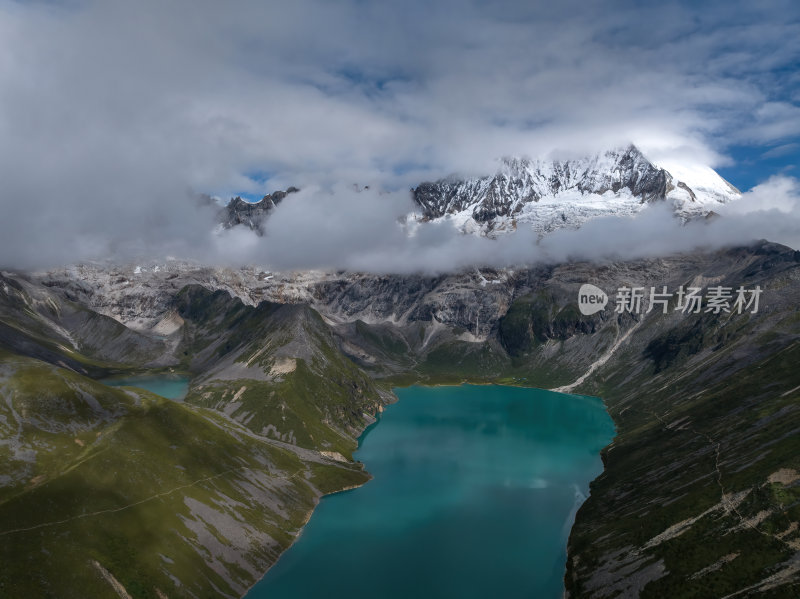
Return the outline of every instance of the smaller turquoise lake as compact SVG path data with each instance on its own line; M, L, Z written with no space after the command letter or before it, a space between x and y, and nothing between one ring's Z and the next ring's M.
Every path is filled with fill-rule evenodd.
M526 388L468 385L447 387L415 387L395 389L400 401L386 408L379 422L365 432L355 456L375 478L360 488L324 497L298 540L248 594L247 599L346 598L507 598L556 599L562 596L567 540L575 513L587 494L589 482L603 471L598 451L612 440L615 427L599 399Z
M185 376L166 374L164 375L148 375L127 377L111 378L100 381L108 386L117 387L123 386L138 387L150 391L168 399L180 401L185 397L188 391L189 382L189 378Z

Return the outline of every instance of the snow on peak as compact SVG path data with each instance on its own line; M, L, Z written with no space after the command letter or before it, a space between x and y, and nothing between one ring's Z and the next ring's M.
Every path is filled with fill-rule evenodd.
M421 220L447 220L465 232L484 234L512 230L524 224L541 233L564 227L577 227L590 218L609 215L633 215L652 202L670 201L676 214L685 220L708 213L721 204L740 197L739 191L708 167L700 165L670 165L674 170L653 164L634 145L605 151L584 158L567 160L534 160L518 157L503 158L495 175L462 180L452 176L433 183L423 183L414 190L414 198L421 210Z

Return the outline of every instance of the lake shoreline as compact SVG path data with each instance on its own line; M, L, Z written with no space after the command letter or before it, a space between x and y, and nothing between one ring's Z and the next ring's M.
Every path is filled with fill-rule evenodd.
M298 529L297 533L291 543L280 553L276 559L253 584L248 587L240 599L244 599L266 576L298 541L306 529L308 523L324 498L337 495L360 488L372 481L374 478L372 474L365 470L363 471L370 477L361 484L347 486L338 490L323 494L315 499L313 507L309 510L304 519L302 526ZM373 418L374 420L366 425L358 436L359 448L362 439L370 429L377 426L380 421L381 409ZM354 460L348 463L359 463Z
M539 403L546 404L552 407L566 409L568 413L571 411L577 414L585 412L588 408L590 414L596 414L589 419L600 417L598 418L606 424L603 424L605 432L603 438L605 441L593 446L596 450L590 455L596 464L589 478L582 478L580 483L582 488L581 493L584 502L589 492L589 483L603 472L603 465L600 459L600 450L608 445L613 440L613 436L616 432L614 424L607 411L604 402L598 398L583 395L571 394L559 394L548 389L540 389L532 387L517 385L504 385L490 382L479 385L468 384L447 384L427 385L423 383L419 383L395 388L396 394L402 401L404 395L410 388L417 387L421 390L430 390L436 388L451 387L455 389L464 388L468 389L471 387L495 387L495 393L503 394L512 389L516 391L511 394L517 393L519 398L524 396L518 392L523 390L542 393ZM575 508L575 494L570 487L568 492L570 501L562 502L563 517L561 516L551 518L548 527L553 528L552 522L557 520L557 532L563 530L566 526L566 534L561 547L561 540L555 545L551 545L549 550L552 555L558 554L558 560L556 565L559 572L552 575L551 583L558 575L558 589L559 597L564 588L564 581L563 577L566 566L566 556L568 539L574 522L575 514L579 508ZM280 563L283 569L282 572L294 565L290 564L288 567L284 564L286 552L289 548L295 548L299 538L306 538L306 534L308 530L308 525L315 510L319 508L322 499L331 496L341 495L345 491L364 488L364 483L347 489L342 489L333 493L327 494L319 498L314 507L310 512L308 518L290 546L285 549L281 554L260 579L249 588L243 597L250 596L257 599L257 595L251 595L254 588L267 579L267 575L274 572L276 566ZM398 482L389 478L387 480L385 472L380 472L381 469L380 464L373 463L368 460L364 460L365 467L369 467L372 478L368 482L374 482L376 476L381 476L380 486L384 486L388 483L393 483ZM547 493L551 494L555 493L554 497L564 493L564 485L560 483L553 485L550 482L546 481L540 485L537 483L529 489L546 489L552 487ZM377 413L375 421L366 426L359 437L359 450L361 450L362 444L367 438L367 433L381 421L383 414ZM584 398L592 400L586 404L582 402L575 403L571 401L568 406L550 395L551 393L576 398L574 399ZM527 405L527 409L531 409L531 405L536 404L534 401L530 406L525 400L517 399L510 404L518 409ZM516 433L517 437L521 434L524 436L528 435L527 429L514 424L514 420L512 418L512 427L519 429ZM524 491L523 496L531 492L524 490L528 488L525 484L521 487L518 485L515 487L521 490L513 492L517 494ZM339 509L342 503L337 503L335 507L325 509L327 514L329 510ZM518 559L520 552L512 548L512 555ZM324 528L325 525L318 522L314 524L316 529ZM393 513L398 517L403 517L403 511L401 510ZM366 444L374 446L376 443L380 444L380 438L376 442ZM567 432L567 437L575 436L575 433ZM567 525L566 521L571 514L571 520ZM493 402L496 400L484 400L484 403L489 402ZM376 491L371 491L369 495L375 495ZM374 468L378 468L379 472L373 472ZM550 571L546 568L543 575ZM487 395L481 391L480 396ZM398 405L402 405L405 402L400 401ZM318 536L320 532L315 532L314 535ZM393 420L397 420L397 416L393 416ZM569 419L565 421L570 422L575 419ZM529 453L522 452L523 456ZM565 509L563 504L568 504ZM297 555L292 559L297 560ZM546 558L548 563L551 558ZM390 430L384 434L390 434ZM360 496L362 503L364 498ZM278 576L284 576L283 572ZM546 432L543 436L547 437ZM266 590L271 587L265 587ZM513 493L510 497L514 497ZM351 527L355 531L355 527Z

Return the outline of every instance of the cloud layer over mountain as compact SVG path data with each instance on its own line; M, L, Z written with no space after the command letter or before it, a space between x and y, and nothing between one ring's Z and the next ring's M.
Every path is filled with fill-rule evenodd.
M525 255L533 241L520 234L501 249L487 241L470 241L433 230L418 234L419 249L377 225L396 218L406 194L352 198L347 190L337 194L338 208L277 229L279 223L295 216L289 206L274 218L276 230L261 243L233 234L220 239L205 236L208 215L188 206L191 192L260 194L291 185L320 188L319 198L327 198L331 186L358 182L396 191L453 172L486 174L500 155L576 154L634 141L654 160L675 159L722 164L731 144L790 146L800 133L800 82L792 66L800 59L800 8L792 1L705 3L701 11L686 3L560 3L495 1L374 3L301 0L291 3L179 1L171 2L64 1L20 3L0 0L0 178L2 182L0 252L4 266L25 266L108 256L115 252L185 253L209 259L269 258L287 263L375 263L382 253L387 264L416 262L401 252L437 254L436 260ZM788 179L770 183L786 192L794 183ZM278 240L292 253L279 255Z
M742 200L726 205L720 218L694 221L683 226L666 203L653 204L632 218L606 217L590 221L578 229L561 229L540 238L533 231L522 228L494 239L461 234L446 222L427 223L415 228L412 235L397 222L413 208L406 194L380 194L368 191L338 190L334 192L310 189L294 195L277 209L265 223L265 237L259 238L246 229L236 227L217 239L213 255L233 263L254 263L278 270L340 268L362 271L403 273L417 271L441 272L474 265L499 267L536 263L555 263L570 260L608 260L646 257L744 244L754 240L767 239L800 248L800 185L797 180L777 177L744 194Z

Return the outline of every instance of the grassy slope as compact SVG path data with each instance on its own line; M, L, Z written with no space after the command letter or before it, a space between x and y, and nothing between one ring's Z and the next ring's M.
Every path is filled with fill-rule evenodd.
M605 398L619 433L604 454L605 472L593 483L591 496L579 511L571 536L566 586L573 597L625 596L714 598L740 592L737 596L800 597L800 486L797 481L783 483L769 477L784 469L800 472L800 369L800 320L795 312L798 284L798 261L791 254L756 260L731 277L751 286L760 282L770 295L758 315L702 315L680 318L655 316L642 322L634 340L579 389Z
M767 246L756 250L735 250L681 271L665 266L672 289L700 274L729 285L763 286L768 294L759 316L672 315L666 319L653 312L639 324L634 318L603 315L586 318L577 313L572 294L556 295L547 287L517 297L499 324L497 342L478 344L450 340L423 354L414 368L386 378L396 384L472 381L554 387L576 380L623 333L637 327L616 354L579 388L581 392L604 397L619 430L611 450L604 453L606 471L592 486L592 495L579 513L571 539L567 586L573 596L717 597L753 586L750 592L779 597L798 597L800 546L799 483L768 482L769 476L783 469L799 471L800 440L800 371L796 367L800 335L795 309L799 286L797 254ZM714 507L710 513L678 531L682 533L660 543L658 535ZM610 278L601 286L613 289L618 281ZM763 588L770 579L776 584L773 589Z
M318 313L306 306L281 306L265 303L251 308L221 292L212 293L199 287L188 287L181 292L179 311L188 324L185 344L187 355L196 357L189 367L207 371L191 387L186 402L224 411L256 433L311 449L335 451L347 457L356 449L358 436L382 402L377 389L370 378L351 360L341 352L333 335Z
M8 331L0 350L0 457L4 464L0 480L0 595L12 597L116 597L110 576L133 597L178 596L240 596L292 542L321 495L363 484L369 477L359 464L335 462L312 450L327 449L349 456L356 445L356 437L380 402L372 381L341 353L323 320L310 308L266 304L249 308L225 293L187 287L176 300L187 323L179 353L184 368L196 371L252 361L260 380L244 381L250 388L241 398L250 428L261 432L265 425L283 422L292 433L291 442L311 450L304 450L259 437L218 411L169 402L145 392L107 387L63 366L100 375L112 369L140 370L151 356L122 325L8 278L0 303L0 319ZM207 380L204 394L219 392L217 403L194 394L188 398L223 409L243 380ZM287 356L297 354L295 370L268 377L281 350ZM95 359L116 352L129 353L127 364Z
M49 397L65 398L76 392L96 398L115 415L77 435L84 439L84 448L74 443L72 431L50 434L24 423L22 437L37 449L36 463L22 489L0 501L0 590L7 597L113 597L113 589L91 562L95 559L135 597L156 597L157 589L169 596L238 596L251 585L291 542L321 494L362 483L369 477L360 469L321 460L309 462L293 452L247 434L214 413L163 400L154 395L140 394L135 403L125 390L110 389L62 369L47 376L35 376L36 371L53 367L5 354L1 366L17 366L2 389L13 388L15 405L26 405L28 420L38 415L71 427L79 419L71 409L54 415Z
M20 492L32 482L40 483L63 471L84 452L83 447L93 442L103 429L135 406L135 398L119 390L109 388L63 368L0 350L0 457L4 465L3 474L10 479L0 489L0 500L4 500Z
M108 594L110 586L88 562L95 556L136 597L163 591L185 596L189 584L200 597L217 588L230 595L264 569L288 542L321 491L334 491L366 480L364 471L312 460L264 439L257 439L222 416L224 410L257 433L272 423L280 437L312 449L332 449L348 455L367 412L379 406L378 390L396 383L475 381L552 386L573 381L632 321L582 319L564 298L550 293L525 295L509 309L504 332L487 343L466 343L448 335L426 346L424 329L399 331L361 323L353 337L338 340L316 312L306 307L265 304L252 309L226 295L187 287L179 298L179 312L187 322L180 356L186 369L217 372L194 385L189 400L221 412L159 402L147 396L102 430L102 435L77 453L90 459L82 462L63 452L70 469L0 504L0 529L13 518L38 524L55 514L72 519L82 505L114 509L210 476L220 476L119 511L23 533L4 557L48 555L61 545L74 548L75 558L46 558L33 580L23 581L24 567L9 572L0 584L24 584L24 590L46 591L49 578L65 589L91 588ZM797 519L796 488L766 479L779 468L798 468L796 394L780 395L797 380L793 303L763 325L740 320L733 324L708 320L695 327L649 319L626 346L580 390L604 396L620 432L606 458L607 467L580 512L570 542L568 586L574 596L591 596L593 584L625 596L636 582L635 570L656 564L658 572L639 577L644 596L720 596L726 589L758 583L790 555L792 531L776 540ZM750 491L735 508L718 509L673 538L642 549L660 533L719 504L723 492ZM372 383L341 346L355 339L393 367L378 371L384 378ZM218 526L189 527L187 496L215 509ZM255 468L253 461L279 475L263 482L270 490L256 493L238 468ZM294 459L318 490L294 478L286 490L269 487L291 470L283 461ZM277 496L286 500L268 523L254 521L255 514L268 514ZM769 511L757 525L732 532L745 518ZM293 357L296 369L274 374L275 365ZM246 365L255 378L225 378ZM220 524L232 510L241 523L230 528ZM96 497L79 494L93 483L102 491ZM787 286L790 300L797 282L771 279ZM720 556L738 556L712 571ZM203 574L185 582L183 577L197 567ZM776 597L795 589L784 584L774 591ZM181 458L173 446L185 446L189 454ZM184 586L176 587L165 571L178 577ZM151 558L156 549L171 561ZM223 557L231 547L245 551ZM197 465L189 457L205 455Z
M609 573L637 560L663 566L663 573L641 589L641 597L719 597L758 583L782 569L779 565L796 556L800 548L800 486L768 482L767 477L785 467L800 471L800 427L796 412L798 392L785 394L789 380L800 384L796 368L800 347L795 344L741 369L707 388L690 379L674 385L667 376L640 381L637 406L616 414L620 433L605 456L606 470L592 485L592 497L582 507L569 544L573 558L568 567L568 585L574 596L589 596L603 587ZM671 527L706 513L678 535L656 545L651 542ZM797 583L785 585L761 596L797 597ZM608 397L618 397L613 381L605 387ZM617 589L621 597L632 588L624 585ZM736 558L722 565L720 559L734 554ZM735 496L743 491L746 495L739 504ZM700 572L717 564L718 568L705 574ZM686 388L699 390L686 396ZM742 523L758 515L751 525ZM627 547L623 556L615 552Z

